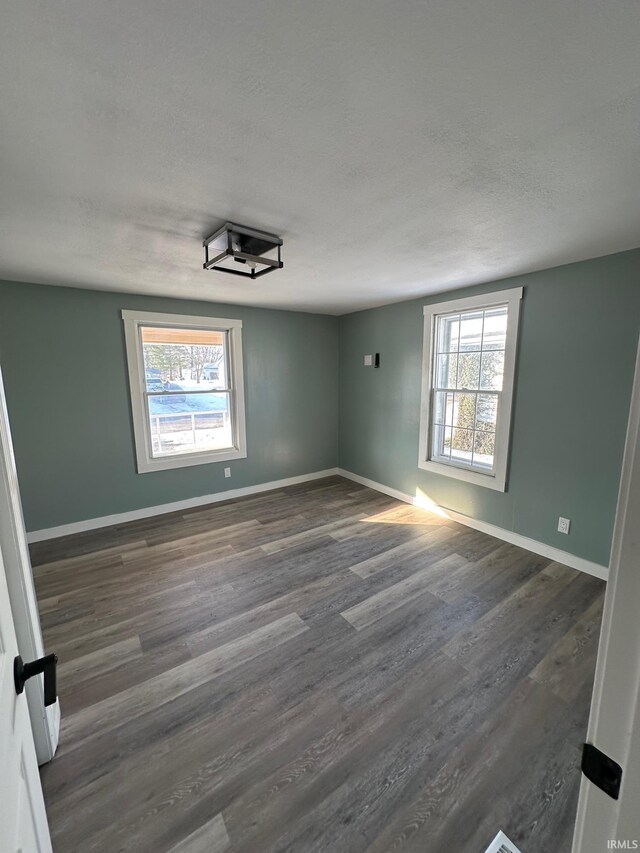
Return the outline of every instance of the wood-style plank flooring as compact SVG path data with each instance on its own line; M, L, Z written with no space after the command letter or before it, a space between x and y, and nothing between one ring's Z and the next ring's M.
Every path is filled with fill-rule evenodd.
M135 851L139 853L389 853L482 853L500 828L527 853L569 853L578 792L580 752L586 729L604 589L599 580L337 477L31 546L47 651L58 653L62 727L58 756L41 770L55 853Z

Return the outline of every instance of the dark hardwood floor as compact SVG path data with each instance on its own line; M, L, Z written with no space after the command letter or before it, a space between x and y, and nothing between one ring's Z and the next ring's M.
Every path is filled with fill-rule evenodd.
M47 651L58 653L62 724L59 754L41 770L55 853L137 851L185 853L389 853L482 853L500 828L527 853L569 853L579 784L580 751L586 728L604 589L602 581L336 477L243 499L31 546Z

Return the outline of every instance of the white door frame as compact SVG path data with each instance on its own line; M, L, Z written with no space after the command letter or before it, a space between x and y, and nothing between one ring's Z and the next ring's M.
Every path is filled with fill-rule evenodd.
M0 540L14 625L20 654L26 662L44 656L43 640L24 523L1 369L0 370ZM58 743L60 716L59 702L45 708L43 681L42 677L29 679L25 687L38 764L44 764L52 759Z
M582 776L572 853L599 853L622 846L620 842L627 842L626 849L640 849L640 402L640 345L637 358L613 539L610 571L605 600L587 740L618 763L623 769L620 799L614 800Z

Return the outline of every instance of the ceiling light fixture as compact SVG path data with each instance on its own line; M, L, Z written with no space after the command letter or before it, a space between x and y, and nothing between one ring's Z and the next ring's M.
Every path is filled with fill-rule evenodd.
M283 268L281 256L282 239L276 235L226 221L223 226L203 242L205 254L203 269L214 270L255 279L274 270Z

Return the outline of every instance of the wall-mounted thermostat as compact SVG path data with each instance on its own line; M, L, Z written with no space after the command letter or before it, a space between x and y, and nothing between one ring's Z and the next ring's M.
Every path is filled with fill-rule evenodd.
M365 355L364 358L364 366L372 366L373 362L373 356L371 355Z

